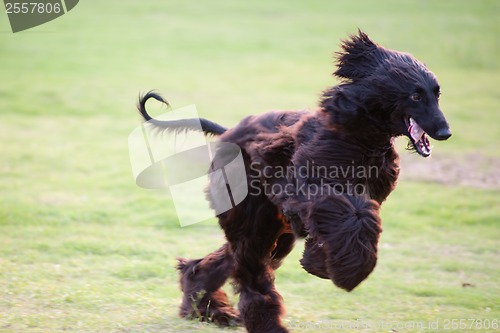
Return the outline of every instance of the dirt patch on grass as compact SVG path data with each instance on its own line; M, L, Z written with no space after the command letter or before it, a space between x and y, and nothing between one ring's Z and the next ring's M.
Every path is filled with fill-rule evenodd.
M415 154L411 154L400 152L401 164L401 172L400 179L404 179L433 182L452 185L465 186L488 189L500 189L500 158L494 157L489 157L479 154L468 154L461 156L436 155L429 158L423 158Z

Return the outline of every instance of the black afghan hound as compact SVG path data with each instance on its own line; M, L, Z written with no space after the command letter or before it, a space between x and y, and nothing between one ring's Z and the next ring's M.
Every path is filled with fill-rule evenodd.
M432 153L428 136L438 140L447 140L451 135L450 128L438 105L440 89L436 76L411 55L387 49L371 41L365 33L360 32L342 43L342 51L337 54L337 68L334 74L342 83L328 89L323 93L318 109L314 111L282 111L247 117L235 127L228 130L205 119L199 120L205 133L219 136L219 141L232 143L240 146L245 164L249 194L242 202L217 217L228 241L221 248L199 260L179 259L180 282L184 297L179 311L182 317L198 317L224 325L242 323L252 333L289 332L280 321L284 311L281 297L274 285L274 272L292 249L297 238L306 237L305 248L301 264L310 273L322 278L331 279L338 287L351 291L374 270L377 258L377 245L381 229L379 207L395 187L399 172L398 155L393 146L393 138L403 135L409 137L409 147L425 158ZM145 120L167 130L196 129L194 120L163 121L152 119L145 109L146 101L151 98L166 103L159 95L151 92L141 98L138 108ZM231 306L221 288L228 278L233 279L240 298L237 311ZM210 186L207 190L208 200L213 199L218 186Z

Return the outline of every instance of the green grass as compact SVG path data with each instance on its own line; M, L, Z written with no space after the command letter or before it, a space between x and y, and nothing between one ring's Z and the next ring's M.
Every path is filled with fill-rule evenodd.
M332 76L332 52L338 49L339 40L360 27L381 44L415 54L438 75L443 90L442 108L449 119L455 135L447 142L434 143L436 154L458 156L472 153L498 158L500 88L498 1L326 1L178 2L152 1L135 2L113 1L82 1L70 13L54 21L28 31L12 34L5 14L0 14L0 332L219 332L218 328L176 318L180 295L174 264L176 256L199 257L223 243L223 236L215 221L179 228L172 202L162 195L135 187L128 160L127 135L139 123L134 106L138 93L156 88L176 107L196 103L200 115L230 126L246 115L277 109L315 107L321 89L336 83ZM444 329L444 319L500 319L499 250L500 191L402 181L382 208L384 225L377 268L367 281L350 294L338 290L328 281L309 276L298 264L303 244L299 243L277 275L277 286L285 299L288 311L285 321L291 328L316 322L337 323L365 320L375 324L381 321L414 322L440 321L439 331L459 331ZM391 329L364 327L365 332L385 332ZM324 329L330 332L355 330Z

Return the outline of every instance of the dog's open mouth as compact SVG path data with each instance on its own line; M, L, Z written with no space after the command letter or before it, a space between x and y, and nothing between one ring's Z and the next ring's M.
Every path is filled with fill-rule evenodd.
M427 134L418 124L413 118L409 117L407 124L408 128L409 137L414 149L423 157L427 157L431 155L431 151L432 149Z

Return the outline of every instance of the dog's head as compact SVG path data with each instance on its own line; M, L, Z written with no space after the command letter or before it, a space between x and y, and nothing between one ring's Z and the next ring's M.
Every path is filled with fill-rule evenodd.
M331 106L340 114L336 117L344 122L362 115L386 133L392 136L406 135L410 139L411 145L420 155L426 157L431 154L431 147L427 134L435 140L447 140L451 135L451 131L447 121L439 107L440 86L435 75L422 63L409 54L387 49L371 41L365 33L359 31L358 35L344 41L342 45L342 51L337 54L337 69L334 74L343 80L343 84L326 92L322 104Z

